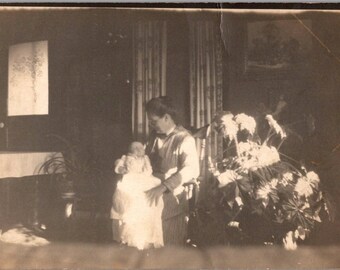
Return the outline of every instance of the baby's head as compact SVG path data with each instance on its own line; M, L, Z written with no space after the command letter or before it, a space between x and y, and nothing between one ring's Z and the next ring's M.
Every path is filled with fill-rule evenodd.
M131 143L128 150L129 154L135 155L137 157L143 157L145 154L145 152L143 144L137 141Z

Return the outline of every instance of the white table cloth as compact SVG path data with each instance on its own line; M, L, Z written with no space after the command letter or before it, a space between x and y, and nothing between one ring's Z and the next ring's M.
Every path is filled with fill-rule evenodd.
M0 152L0 178L20 177L29 176L40 174L39 169L43 162L54 156L61 156L61 153L55 152Z

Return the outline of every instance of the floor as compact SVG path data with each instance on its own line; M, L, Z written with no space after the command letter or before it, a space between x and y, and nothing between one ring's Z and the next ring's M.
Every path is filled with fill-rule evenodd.
M30 247L19 245L0 243L0 269L7 269L124 269L128 268L147 269L200 269L233 268L252 269L256 268L265 269L276 269L280 268L291 269L305 268L312 269L340 268L340 246L314 247L300 247L295 251L286 251L279 247L248 247L244 248L220 247L214 247L202 249L170 247L145 251L139 251L133 248L123 247L112 244L59 243L54 243L41 247Z
M340 268L340 228L339 224L330 224L317 232L317 236L312 238L294 251L285 251L282 246L269 245L245 246L207 246L203 248L185 247L170 247L140 251L134 248L124 246L113 243L110 239L109 230L110 223L100 222L101 228L97 227L97 233L92 234L90 228L96 224L85 224L80 220L80 227L84 229L74 234L74 227L61 226L59 231L52 234L30 230L26 227L18 224L2 232L2 236L12 231L11 239L16 239L16 244L0 241L0 269L108 269L124 269L122 268L153 269L200 269L233 268L252 269L256 268L265 269L294 269L303 268L312 269ZM14 232L20 237L12 237Z

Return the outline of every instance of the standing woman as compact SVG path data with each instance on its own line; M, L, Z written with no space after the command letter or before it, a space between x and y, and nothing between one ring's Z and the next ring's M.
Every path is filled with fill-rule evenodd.
M162 214L162 218L164 245L184 245L187 234L187 218L189 209L186 191L182 184L188 183L199 176L199 163L194 139L187 130L177 124L176 109L173 105L169 97L163 96L151 99L146 106L147 116L152 130L146 149L146 153L150 158L154 176L161 179L161 184L147 191L146 194L150 204L158 204L159 200L163 198L164 204L164 209Z

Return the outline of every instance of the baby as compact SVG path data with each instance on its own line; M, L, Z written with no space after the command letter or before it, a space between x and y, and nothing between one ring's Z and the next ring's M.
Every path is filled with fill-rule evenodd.
M152 169L149 158L145 153L143 145L139 142L132 142L129 147L128 153L115 162L115 173L123 175L122 180L118 182L117 187L113 196L113 203L111 211L111 219L117 219L120 221L118 240L128 245L142 249L153 247L157 248L163 246L163 242L162 223L161 216L163 208L162 199L158 206L150 206L145 194L146 191L160 184L160 180L152 175Z
M152 169L149 158L145 153L144 147L142 143L138 142L132 142L129 147L128 154L123 156L115 162L115 172L118 174L135 173L139 173L147 175L151 175L152 173Z

